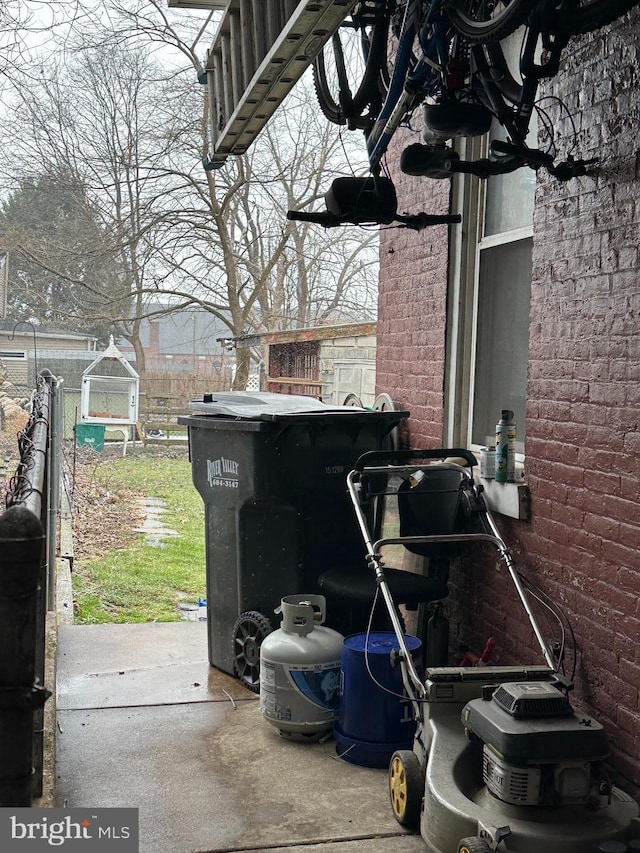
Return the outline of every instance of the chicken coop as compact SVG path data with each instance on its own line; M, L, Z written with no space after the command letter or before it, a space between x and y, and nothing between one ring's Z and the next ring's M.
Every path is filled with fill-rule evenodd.
M111 336L109 346L83 371L81 390L81 422L86 423L103 424L106 428L115 427L122 428L135 427L138 419L139 393L139 374L115 345Z

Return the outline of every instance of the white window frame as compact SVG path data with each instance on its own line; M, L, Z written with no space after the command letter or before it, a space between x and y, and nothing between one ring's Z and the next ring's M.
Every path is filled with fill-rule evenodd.
M486 183L472 176L459 174L453 177L452 192L452 210L462 213L462 225L452 229L450 242L444 401L444 443L451 447L461 446L478 452L483 445L472 442L473 403L474 399L479 288L480 282L480 255L483 250L533 237L533 225L484 237L484 226ZM484 140L461 139L458 149L462 159L476 159L483 155ZM524 465L524 453L517 453L516 460L518 466ZM501 412L496 409L496 420Z

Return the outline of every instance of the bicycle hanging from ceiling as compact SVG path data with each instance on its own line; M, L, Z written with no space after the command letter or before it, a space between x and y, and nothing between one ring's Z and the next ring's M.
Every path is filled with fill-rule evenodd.
M364 224L398 221L395 209L384 201L393 194L381 173L389 144L400 127L414 128L415 113L421 112L421 142L414 142L403 149L399 168L408 175L447 178L456 173L468 173L483 179L525 167L545 169L562 182L586 173L595 160L567 158L557 163L553 139L546 150L527 144L533 115L540 115L548 131L551 124L538 99L540 81L557 75L562 52L572 36L598 29L638 4L637 0L423 0L361 0L314 61L313 74L318 103L329 122L364 132L371 177L351 180L345 205L336 204L336 192L327 195L327 213L313 214L290 211L287 218L313 221L326 227L347 223ZM465 161L454 147L455 139L492 135L497 123L503 137L490 140L487 156ZM510 64L504 49L505 39L518 31L519 61ZM399 224L418 229L434 223L419 217ZM383 200L371 207L360 203L360 193ZM338 189L338 202L345 199L345 186Z

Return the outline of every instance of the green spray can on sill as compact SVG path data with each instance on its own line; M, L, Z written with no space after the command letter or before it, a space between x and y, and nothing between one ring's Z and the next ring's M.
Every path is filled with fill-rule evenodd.
M510 410L502 410L500 419L496 426L495 457L495 482L515 482L515 455L516 425L514 421L514 412Z

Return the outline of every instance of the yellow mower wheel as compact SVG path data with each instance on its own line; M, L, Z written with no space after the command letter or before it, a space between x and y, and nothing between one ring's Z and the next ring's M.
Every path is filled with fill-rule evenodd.
M492 853L492 847L483 839L478 836L462 838L458 844L457 853Z
M395 818L400 825L413 830L418 830L424 792L424 777L418 757L410 750L397 750L392 756L389 767L389 790L392 809Z

